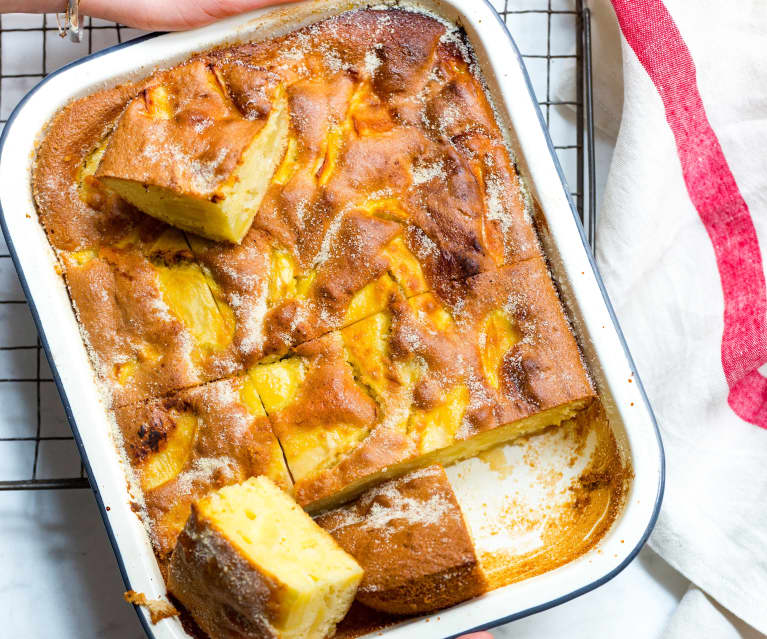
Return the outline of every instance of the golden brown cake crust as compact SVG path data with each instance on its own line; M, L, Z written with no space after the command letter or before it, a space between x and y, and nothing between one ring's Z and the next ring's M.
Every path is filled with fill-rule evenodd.
M338 543L357 560L366 572L356 598L368 606L388 613L401 614L424 613L450 606L483 593L488 588L457 501L443 468L435 465L388 482L366 492L353 503L320 516L316 519L317 523L331 533Z
M380 253L401 231L396 223L352 211L342 219L332 255L317 271L304 297L272 301L269 296L270 256L276 251L284 251L284 245L274 240L272 235L254 226L239 245L222 250L221 244L204 240L195 240L192 245L197 259L211 274L236 317L235 347L244 367L250 367L266 356L284 355L290 348L322 335L344 324L347 310L354 295L366 285L387 272L391 263Z
M223 273L214 269L214 278L226 282L230 296L261 297L268 309L263 331L263 355L282 354L290 347L345 324L344 314L354 293L381 275L388 267L381 254L385 237L400 236L420 265L426 281L415 293L540 254L535 233L525 214L518 180L482 88L455 47L440 41L446 28L429 17L401 10L351 12L273 41L230 48L209 54L214 63L265 67L282 78L287 88L295 150L294 169L268 190L253 226L268 233L272 247L287 251L296 261L297 275L316 273L317 279L303 300L265 301L262 282L246 276L250 268L237 278L237 265ZM216 243L206 247L203 259L227 265L238 248ZM339 131L340 141L327 138L329 129ZM400 31L413 39L403 42ZM359 237L368 238L360 247Z
M110 406L120 406L144 399L163 396L173 391L225 377L243 369L231 319L223 314L228 309L217 301L220 293L212 291L182 232L163 225L161 231L144 241L141 233L130 233L118 247L107 246L75 252L60 252L60 258L71 299L98 375L102 379ZM207 315L200 315L200 306L207 307ZM182 286L192 287L179 292Z
M202 364L171 354L155 381L152 372L141 373L125 387L102 375L119 404L242 371L264 357L283 355L292 347L382 309L397 292L408 296L445 287L448 282L540 255L535 232L526 215L518 180L482 86L443 25L426 15L403 10L356 10L266 42L238 45L202 54L173 69L161 70L141 82L103 91L73 103L54 119L38 151L33 187L41 218L53 246L64 251L136 248L140 253L169 227L127 205L102 185L97 176L119 175L208 197L231 171L245 144L267 119L276 87L284 87L290 110L292 144L241 247L189 237L195 261L204 267L235 317L234 338L226 349ZM97 362L101 370L137 354L115 353L106 330L122 323L120 313L132 315L132 333L151 333L155 318L144 319L115 303L80 317L94 353L109 352ZM295 281L304 283L304 290L274 297L270 293L277 253L290 256ZM156 88L164 87L170 117L147 118ZM81 173L91 153L106 146L96 177ZM356 297L365 287L375 287L365 302ZM177 148L187 161L175 161L167 150ZM183 330L168 340L172 352ZM157 141L145 149L150 132ZM81 285L72 297L85 296ZM403 259L413 263L403 270Z
M256 414L246 405L241 394L244 381L236 378L204 385L178 393L168 398L115 409L117 424L123 436L125 450L140 482L143 477L144 462L165 447L178 425L179 414L192 415L197 421L193 442L177 475L155 488L144 490L144 499L156 552L161 559L168 557L187 518L192 503L212 490L243 481L251 476L266 475L287 491L292 485L279 445L265 416Z
M252 227L239 245L232 245L225 254L219 250L221 244L190 235L191 243L196 260L212 277L219 289L222 299L233 312L235 320L233 341L229 353L236 362L238 370L243 370L264 356L264 298L267 294L269 282L269 261L272 242L267 234Z
M297 500L304 505L317 504L383 470L416 459L448 442L463 442L525 417L595 396L541 254L520 183L484 90L454 33L429 16L398 9L353 11L265 42L242 44L197 55L176 68L159 71L141 82L105 90L72 103L54 118L38 150L32 185L40 219L64 267L65 278L94 363L108 391L132 463L139 473L179 430L178 411L194 414L198 426L190 454L178 475L144 492L158 557L165 562L194 500L217 487L263 473L289 486L287 469L275 470L277 443L269 425L286 444L291 434L324 433L331 444L339 424L352 434L349 445L296 485ZM165 249L162 239L171 228L130 207L85 170L97 150L108 148L99 175L114 172L208 197L232 169L243 143L264 125L276 85L284 89L291 119L289 144L249 232L238 247L183 234L183 248ZM221 316L232 313L231 336L211 348L200 348L179 313L169 313L158 268L181 265L197 268ZM296 401L264 418L249 412L238 393L248 369L283 356L304 359L308 373ZM437 584L457 579L456 592L467 593L478 583L468 554L455 575L432 566L414 591L409 584L386 583L387 596L368 593L381 610L409 597L439 608L452 596ZM138 111L148 106L146 90L161 84L170 90L175 119L152 123L159 146L178 146L190 162L145 164L136 140L148 133ZM504 346L491 381L484 346L488 316L501 311L519 336ZM366 319L386 317L380 362L371 353L369 376L351 353ZM235 606L223 623L232 633L241 632ZM120 116L128 126L108 140ZM191 585L204 598L206 584ZM449 432L433 427L452 420ZM245 597L261 597L259 587Z
M583 362L579 349L544 261L537 258L491 272L483 273L464 282L454 284L440 295L465 333L476 333L483 318L494 309L502 308L512 318L522 337L504 356L500 369L500 394L502 409L499 419L503 422L518 418L521 414L520 406L525 405L535 410L543 410L580 397L589 398L594 396L594 389Z

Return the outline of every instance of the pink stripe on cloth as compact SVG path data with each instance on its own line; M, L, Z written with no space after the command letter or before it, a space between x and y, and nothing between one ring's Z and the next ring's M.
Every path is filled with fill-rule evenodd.
M745 421L767 429L767 380L757 371L767 360L767 292L758 240L748 207L739 190L717 138L708 120L698 88L694 61L675 23L661 0L612 0L623 34L657 89L664 104L666 117L674 136L687 190L713 244L724 297L724 327L721 346L722 366L729 389L728 402L733 411Z

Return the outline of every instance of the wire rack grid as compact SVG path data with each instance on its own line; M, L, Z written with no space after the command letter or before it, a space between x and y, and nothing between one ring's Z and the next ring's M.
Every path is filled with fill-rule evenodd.
M80 457L6 245L0 236L0 490L78 489L90 487ZM593 120L591 110L590 15L580 0L491 0L515 38L530 73L533 85L575 202L590 238L593 238L594 204ZM8 14L0 17L0 131L19 100L44 77L72 60L141 35L140 31L109 22L86 17L82 42L76 45L60 38L55 15Z

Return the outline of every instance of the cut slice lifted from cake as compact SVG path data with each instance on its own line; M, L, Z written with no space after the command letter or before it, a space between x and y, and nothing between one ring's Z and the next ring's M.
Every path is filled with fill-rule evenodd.
M213 239L239 243L249 228L276 169L285 154L290 120L284 89L273 77L263 77L261 91L267 95L271 104L261 110L244 114L238 110L219 69L200 60L157 74L157 84L151 84L129 103L110 138L95 177L121 197L143 211L179 228Z
M195 504L171 559L168 583L169 591L184 604L204 631L216 639L323 639L333 634L337 623L344 617L352 603L363 574L359 565L285 493L263 476L216 491Z

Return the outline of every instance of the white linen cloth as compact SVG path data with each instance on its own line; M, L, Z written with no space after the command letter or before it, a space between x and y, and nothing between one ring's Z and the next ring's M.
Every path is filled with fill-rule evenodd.
M767 1L749 0L733 3L710 0L613 0L593 0L596 111L598 130L610 136L620 126L600 211L597 232L597 261L660 426L667 455L667 485L661 514L649 545L693 583L665 632L670 639L756 637L767 632L767 407L764 266L767 255ZM761 247L747 238L754 228ZM730 325L725 333L725 299ZM619 37L616 13L623 31Z

